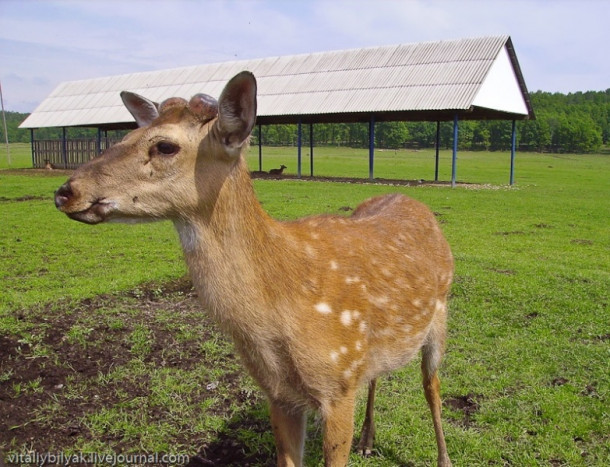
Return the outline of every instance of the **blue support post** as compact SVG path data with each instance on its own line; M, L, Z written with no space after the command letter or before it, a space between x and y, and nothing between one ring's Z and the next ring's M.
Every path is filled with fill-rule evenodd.
M258 145L259 153L258 157L259 163L259 171L262 171L262 127L260 123L258 126Z
M374 115L371 115L369 123L369 179L372 181L374 178L374 160L375 138L375 119Z
M438 181L439 167L439 162L440 140L440 121L437 121L436 139L435 144L436 147L435 152L435 176L434 181Z
M67 138L66 127L62 127L62 157L63 161L64 169L67 169L68 164L67 157Z
M512 186L514 183L514 165L515 159L516 137L516 122L514 119L512 122L511 149L511 153L510 172L510 185Z
M301 178L302 156L302 123L300 118L299 117L297 128L297 174L298 178Z
M93 156L95 157L101 154L102 151L101 146L102 132L101 128L98 127L97 131L96 146L96 154Z
M35 135L34 130L32 127L30 130L31 143L32 163L32 167L35 168L36 166L35 164L36 160L35 141Z
M452 188L456 187L457 167L457 162L458 140L458 116L456 113L454 117L453 140L453 144L452 167Z
M314 175L314 138L313 127L313 123L311 123L310 126L310 131L309 135L310 143L310 176L313 177Z

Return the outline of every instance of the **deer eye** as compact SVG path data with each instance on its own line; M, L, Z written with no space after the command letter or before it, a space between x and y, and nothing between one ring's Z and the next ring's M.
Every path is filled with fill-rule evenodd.
M150 150L150 154L151 156L155 155L172 156L178 153L180 147L172 142L162 141L155 144Z

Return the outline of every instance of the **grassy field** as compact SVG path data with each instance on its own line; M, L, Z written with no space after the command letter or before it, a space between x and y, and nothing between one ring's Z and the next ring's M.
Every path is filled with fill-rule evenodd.
M201 457L220 465L273 465L274 448L264 400L235 357L232 346L197 307L187 281L176 234L170 224L85 226L69 220L54 209L51 194L65 179L65 175L0 171L0 277L4 286L0 299L0 455L30 452L170 453ZM425 202L436 212L456 257L456 277L452 292L447 355L441 372L446 438L454 465L539 465L610 466L610 321L609 316L610 266L610 157L599 155L548 155L517 153L516 186L508 187L509 154L459 152L458 180L474 185L406 187L285 180L256 180L255 186L264 207L276 218L287 219L322 212L340 213L373 195L397 190ZM352 454L350 465L434 465L435 447L432 425L421 387L418 364L414 362L380 381L377 405L377 439L374 457L364 460ZM379 151L376 156L376 177L431 180L434 174L434 151ZM315 148L315 175L368 176L367 152L345 148ZM296 173L296 148L265 148L263 170L286 164L288 174ZM313 416L308 427L307 465L321 465L320 424ZM450 179L450 152L442 151L440 179ZM257 147L251 150L250 167L258 169ZM307 151L303 152L303 174L309 174ZM358 405L357 424L363 422L363 401ZM28 152L24 151L22 166L28 167Z
M10 157L5 144L0 144L0 169L4 169L11 168L15 169L22 168L28 168L32 167L31 145L28 143L12 143L10 146ZM10 158L10 165L9 162L9 156Z

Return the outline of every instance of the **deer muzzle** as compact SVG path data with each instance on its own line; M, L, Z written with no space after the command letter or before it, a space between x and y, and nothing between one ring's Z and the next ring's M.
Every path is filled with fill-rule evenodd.
M86 200L74 190L70 182L67 182L58 189L55 193L55 206L69 217L74 220L89 224L97 224L105 221L114 209L114 203L108 201L103 198L94 198L90 200Z

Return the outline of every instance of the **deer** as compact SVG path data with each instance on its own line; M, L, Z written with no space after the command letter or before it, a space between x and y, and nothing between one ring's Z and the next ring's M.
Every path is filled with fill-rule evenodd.
M377 378L404 365L420 354L424 393L431 412L440 466L450 466L441 420L440 382L438 372L445 349L448 295L453 275L453 255L432 212L424 204L398 193L383 195L364 201L349 215L320 215L289 221L274 220L262 207L255 193L246 162L249 138L256 121L257 83L252 72L242 71L227 82L218 100L206 94L197 94L190 99L170 98L159 104L137 94L125 91L120 96L139 126L103 154L81 166L55 193L55 206L70 218L87 224L171 220L175 226L194 287L201 305L233 342L243 364L268 398L278 466L300 466L303 460L307 415L311 410L319 412L323 430L323 455L326 466L346 466L352 448L355 403L360 389L368 386L366 414L357 450L360 454L371 455L375 436L374 405Z
M269 175L282 175L285 168L286 169L288 167L282 164L280 167L281 168L273 169L269 170Z

